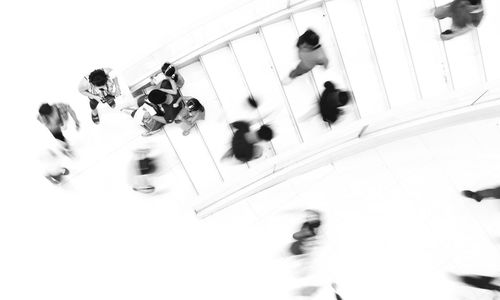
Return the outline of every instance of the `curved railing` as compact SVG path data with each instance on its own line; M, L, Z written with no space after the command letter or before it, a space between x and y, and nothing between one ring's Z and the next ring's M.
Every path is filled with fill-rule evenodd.
M165 61L174 62L187 80L182 92L206 100L208 117L196 127L196 151L204 152L205 166L215 169L208 176L191 174L196 168L196 164L189 166L190 157L181 157L182 153L190 150L184 139L171 138L176 134L169 128L165 133L200 199L195 211L203 218L251 194L331 160L401 136L472 120L478 117L490 117L497 113L496 102L483 102L495 99L499 93L495 89L500 79L500 61L495 53L500 48L486 38L492 38L497 30L495 14L500 10L493 10L480 29L458 39L444 43L438 40L441 26L431 15L424 16L422 12L447 1L390 0L376 3L368 0L305 0L270 13L261 13L262 17L240 26L241 21L235 23L237 28L198 46L173 48L167 51L159 51L125 73L126 80L133 83L130 88L134 97L143 96L152 76L157 75L159 66ZM274 89L273 101L279 104L282 113L281 128L289 128L287 133L293 141L274 140L269 144L266 159L235 172L218 161L221 149L217 145L225 142L218 137L211 135L214 130L229 137L228 124L245 115L246 111L238 111L233 102L244 101L244 95L259 95L262 91L256 88L255 79L261 74L252 69L252 58L242 45L257 45L261 51L259 61L265 60L258 72L262 72L270 89ZM296 37L312 22L320 31L324 47L329 51L332 66L327 71L315 70L304 76L296 86L281 86L280 80L293 66L290 52ZM342 88L352 91L353 103L347 109L348 119L325 130L319 123L313 126L297 120L304 107L303 100L318 98L324 80L332 80ZM238 78L230 78L240 85L236 98L229 97L218 67L225 68ZM201 193L197 183L210 179L218 183ZM275 40L282 36L290 46L285 47ZM204 88L188 86L195 81ZM268 121L258 112L261 123Z
M212 194L200 198L194 210L198 217L205 218L243 199L296 176L330 163L334 164L336 160L400 139L452 126L485 119L500 117L500 92L478 91L478 95L460 101L456 101L438 109L426 109L388 114L382 118L356 122L341 132L325 135L324 139L311 144L307 144L284 155L270 159L265 164L250 172L239 182L220 187L217 191Z

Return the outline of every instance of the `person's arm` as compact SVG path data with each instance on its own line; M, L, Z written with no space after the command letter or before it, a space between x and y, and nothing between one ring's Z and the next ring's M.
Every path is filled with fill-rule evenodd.
M77 131L80 127L80 124L78 119L75 113L72 108L68 105L66 105L66 109L72 118L74 120Z
M164 92L172 95L176 95L177 93L177 86L174 80L168 78L164 80L168 80L170 83L171 87L170 89L164 88L160 88L160 90ZM161 83L160 86L162 85Z
M179 73L177 73L177 75L178 79L176 85L177 83L177 86L179 89L182 88L185 82L185 81L181 74Z
M179 97L176 102L173 103L173 107L176 108L179 106L179 103L183 102L183 98L182 100L183 97Z
M104 71L112 81L116 89L115 92L115 96L117 97L121 95L121 91L117 76L114 71L110 68L103 68Z
M102 99L100 97L89 92L90 87L90 83L84 78L82 78L78 87L79 92L85 96L88 96L86 97L99 101Z
M156 121L163 123L163 124L167 124L167 123L164 117L162 116L154 115L156 116L152 116L152 120L153 119Z
M115 96L117 97L121 96L121 91L119 83L117 77L114 77L112 80L116 87L116 91Z

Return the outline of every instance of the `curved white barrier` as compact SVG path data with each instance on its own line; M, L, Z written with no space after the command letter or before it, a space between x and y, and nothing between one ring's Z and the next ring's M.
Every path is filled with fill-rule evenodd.
M288 179L347 156L399 139L468 122L491 118L500 117L500 107L499 94L483 92L476 97L456 102L437 109L430 109L426 111L418 110L412 113L397 111L387 114L383 118L366 121L360 120L338 132L332 132L325 135L324 139L311 143L302 145L286 154L270 159L257 168L250 170L248 176L235 183L223 186L210 196L200 198L200 203L194 208L198 217L204 218L221 210L243 199Z

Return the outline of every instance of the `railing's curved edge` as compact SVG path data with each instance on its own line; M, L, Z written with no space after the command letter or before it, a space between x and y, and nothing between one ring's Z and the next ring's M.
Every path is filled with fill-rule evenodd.
M331 134L317 142L305 145L300 149L287 155L278 157L279 161L275 160L269 163L251 170L251 174L230 186L226 186L209 196L203 196L199 198L199 203L194 210L198 218L205 218L239 201L291 178L336 160L400 139L457 125L489 118L500 117L500 94L492 94L484 97L481 102L476 103L476 98L471 98L431 110L422 115L416 114L403 118L397 115L386 114L383 119L368 121L359 120L337 134ZM358 137L360 131L364 131L362 137ZM289 161L284 161L292 157Z
M176 57L167 59L180 69L196 61L198 57L225 46L229 41L243 37L254 32L258 32L260 27L278 22L290 16L295 13L308 10L315 7L321 7L324 2L333 1L331 0L305 0L278 11L265 16L238 28L234 29L227 33L222 34L220 37L185 54L180 54ZM142 79L134 81L136 82L129 85L129 89L133 93L147 84L152 76L157 76L160 72L160 66L149 75Z

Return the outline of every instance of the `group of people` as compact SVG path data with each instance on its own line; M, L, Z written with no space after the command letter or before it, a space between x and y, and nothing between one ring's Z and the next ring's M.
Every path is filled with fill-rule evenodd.
M205 115L204 106L195 98L182 96L180 90L185 81L172 64L166 62L161 68L165 78L150 91L146 100L139 102L137 107L129 107L122 109L136 119L147 131L142 135L147 136L157 132L166 124L173 123L180 124L184 135L188 135L198 120L203 120ZM119 82L112 69L102 68L93 71L82 79L78 87L79 92L88 98L91 111L91 119L96 124L100 124L100 117L97 108L100 103L105 103L114 109L116 105L116 99L122 94ZM78 131L80 127L80 122L75 112L70 105L63 103L52 104L44 103L39 106L38 120L48 129L53 136L62 146L62 153L68 156L72 155L72 150L63 132L69 121L69 115L73 120ZM143 192L153 192L154 188L147 179L156 169L154 159L149 156L149 150L140 148L136 151L137 157L135 169L137 174L137 180L132 189ZM47 169L46 178L54 184L60 184L64 177L69 174L69 170L64 167L52 168ZM49 151L50 157L54 158L58 156L56 147Z
M146 130L142 136L149 136L161 130L166 124L175 123L181 126L183 135L189 135L196 122L205 119L205 108L197 98L182 95L181 90L185 83L184 79L172 63L164 63L161 68L163 79L159 81L153 78L143 97L139 98L136 105L121 110L129 114ZM274 132L269 125L263 124L253 131L252 121L240 120L231 124L233 135L231 141L231 148L224 154L223 159L231 157L243 163L262 157L263 149L257 144L269 141L274 137ZM96 124L100 123L100 116L97 108L100 103L106 103L113 109L116 105L116 98L122 94L119 82L112 69L102 68L93 71L82 79L78 88L80 93L88 98L91 111L91 119ZM442 40L447 40L464 33L479 25L484 14L481 0L454 0L448 4L435 9L434 14L436 18L441 19L448 17L452 18L452 27L441 34ZM283 84L289 84L293 79L310 71L317 66L328 67L329 61L327 54L321 44L319 34L308 28L298 39L296 45L300 61L294 69L282 80ZM80 123L74 111L68 104L62 103L51 104L45 103L40 106L38 120L46 126L55 138L63 144L65 154L71 154L71 149L62 131L68 121L68 116L72 117L78 130ZM330 124L335 123L344 112L342 108L351 100L351 94L346 91L339 90L333 82L328 81L324 83L325 89L318 100L316 108L307 113L304 117L320 114L323 120ZM53 183L57 181L65 171L47 175Z

